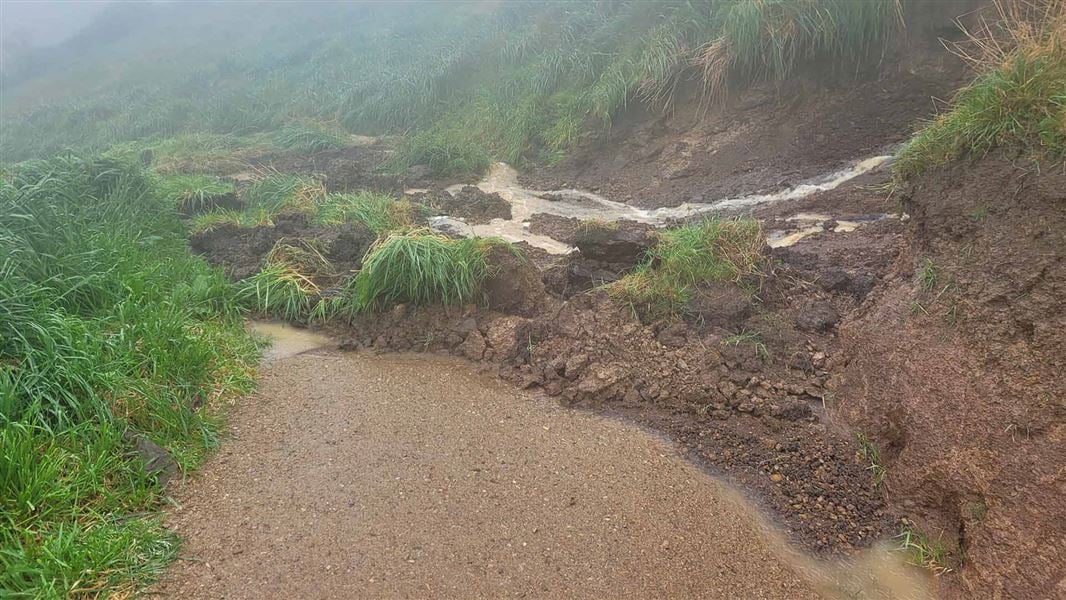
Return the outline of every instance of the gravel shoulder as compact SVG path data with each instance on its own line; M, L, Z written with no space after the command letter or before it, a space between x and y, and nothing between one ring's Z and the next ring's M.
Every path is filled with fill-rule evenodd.
M178 505L167 522L184 540L181 556L152 592L174 598L535 597L583 597L818 598L771 530L730 491L681 458L670 444L632 425L567 409L483 375L463 360L429 355L376 355L317 350L275 359L264 367L258 393L241 400L230 414L231 437L201 471L172 489Z

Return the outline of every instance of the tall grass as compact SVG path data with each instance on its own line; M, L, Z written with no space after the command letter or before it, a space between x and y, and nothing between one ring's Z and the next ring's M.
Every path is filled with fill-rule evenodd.
M731 220L709 219L700 223L692 224L660 232L657 244L649 250L645 259L632 273L606 286L607 292L618 301L631 305L646 320L652 321L679 317L683 315L689 302L704 283L719 282L746 284L761 274L765 266L765 259L762 253L765 243L760 223L752 218Z
M426 304L439 303L447 305L477 302L483 280L492 273L487 254L492 246L506 243L487 238L451 238L425 230L414 230L402 233L395 233L378 241L367 253L362 268L347 287L351 312L361 312L382 309L399 303Z
M11 597L61 598L76 595L128 594L155 574L176 551L176 541L162 527L154 512L161 502L161 491L136 457L124 433L135 430L168 450L182 467L192 467L217 441L219 397L250 389L255 346L243 331L234 295L220 274L189 254L173 207L141 168L108 160L65 157L20 166L0 189L0 355L0 557L0 588Z
M1066 159L1066 3L1061 0L1005 0L998 4L1000 18L993 23L985 22L976 30L969 32L969 40L955 46L955 51L969 60L981 73L971 84L957 93L949 110L917 132L898 153L894 171L898 181L911 178L929 169L960 158L980 156L997 147L1016 147L1028 154L1060 160Z
M167 199L172 201L176 209L186 214L198 213L213 207L212 202L219 197L235 193L235 187L231 182L225 181L213 176L204 174L177 174L161 177L157 186L161 194Z

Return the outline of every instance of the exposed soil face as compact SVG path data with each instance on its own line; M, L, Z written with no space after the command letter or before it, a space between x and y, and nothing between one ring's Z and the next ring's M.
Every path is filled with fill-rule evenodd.
M936 35L950 35L950 18L937 14L936 21L948 26L948 30L927 31L925 22L888 57L876 73L853 75L828 84L824 73L811 74L810 78L798 77L778 85L767 84L744 90L722 105L702 106L695 91L683 92L673 112L661 116L637 106L613 125L609 137L586 140L571 157L554 167L538 169L523 176L524 185L540 189L578 188L594 191L613 199L643 207L676 206L686 202L704 202L756 192L782 190L860 157L882 154L887 147L905 140L918 121L934 114L932 98L949 98L967 76L962 63L940 46Z
M1066 481L1062 467L1066 464L1066 349L1064 304L1066 297L1066 177L1062 165L1035 164L998 155L972 163L959 163L921 178L903 197L904 209L912 215L906 251L898 258L885 284L875 289L856 317L842 327L842 370L829 387L836 391L831 410L872 436L887 460L889 497L923 528L956 552L957 563L943 594L950 597L1048 598L1062 595L1066 581Z
M469 363L446 357L392 355L385 357L321 350L277 361L267 368L255 395L238 403L229 420L233 436L191 481L170 488L180 505L167 522L184 540L181 556L152 592L175 598L379 598L412 597L497 598L648 597L800 599L822 597L819 591L832 591L789 562L787 552L730 493L684 460L668 444L634 426L568 410L474 372Z
M220 266L232 280L240 280L255 274L263 267L265 258L278 241L284 238L310 243L332 264L338 274L347 274L358 269L367 250L376 238L375 234L361 223L354 222L335 226L322 226L309 223L305 214L292 213L279 215L274 220L274 225L245 228L227 225L193 236L190 241L192 251L201 255L212 265Z

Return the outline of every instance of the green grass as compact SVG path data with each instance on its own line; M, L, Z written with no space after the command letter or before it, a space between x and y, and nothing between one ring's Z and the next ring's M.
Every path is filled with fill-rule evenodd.
M222 180L215 176L204 174L175 174L161 177L157 186L161 194L167 199L172 201L175 207L181 212L188 214L200 213L206 209L213 208L211 203L213 199L229 194L235 194L235 188L232 182Z
M930 293L934 292L938 286L939 278L939 270L934 262L930 259L925 259L919 272L919 287L923 292Z
M857 443L859 447L858 452L858 456L863 462L867 463L867 470L871 472L875 485L882 485L887 474L887 470L882 460L878 449L863 433L857 433L855 437Z
M481 283L491 274L492 267L488 259L488 251L494 246L507 244L503 241L487 238L451 238L426 230L414 230L400 233L394 233L376 242L364 259L362 268L352 280L347 290L350 313L381 310L400 303L453 305L480 301Z
M925 568L938 575L944 574L952 571L952 557L946 546L940 540L934 540L913 528L908 526L904 528L897 537L900 550L906 554L909 563L919 567Z
M158 522L162 492L134 455L122 432L133 429L166 448L183 469L193 467L217 442L220 399L250 389L257 349L243 329L235 295L220 273L190 255L171 202L140 167L109 159L68 157L17 166L0 193L0 321L0 533L0 587L8 597L64 598L74 595L127 594L151 579L176 552L176 541Z
M325 189L321 183L310 177L292 174L275 173L252 184L240 194L248 211L262 210L274 215L284 212L301 212L312 214L317 210L317 206L326 195Z
M745 331L724 337L720 342L722 346L727 346L738 347L742 345L749 345L754 349L756 356L765 361L769 361L770 357L769 351L761 335L756 332Z
M339 148L345 146L345 140L343 135L322 125L314 123L296 123L281 128L274 134L273 141L278 147L299 152L310 153Z
M354 221L362 222L375 233L381 235L394 231L412 227L415 221L416 209L409 201L396 199L379 193L365 191L354 194L329 194L320 204L314 218L314 222L325 225L334 225Z
M646 259L630 274L606 286L607 292L616 300L633 306L642 317L650 321L680 317L702 284L714 282L727 282L744 284L759 276L766 264L762 252L765 242L759 222L753 219L709 219L702 222L659 232L659 241L648 253Z
M992 149L1002 147L1019 149L1027 155L1061 161L1066 158L1066 4L1061 2L1034 25L1006 19L1001 28L1013 33L1013 39L988 47L978 66L984 71L976 80L956 94L949 110L917 132L899 152L893 168L897 181L904 181L936 167L958 159L983 156Z
M236 298L241 305L256 314L269 316L295 323L306 323L327 318L333 313L325 312L328 306L320 302L322 283L332 283L338 279L335 269L313 242L304 240L280 238L265 258L265 267L258 273L238 283Z

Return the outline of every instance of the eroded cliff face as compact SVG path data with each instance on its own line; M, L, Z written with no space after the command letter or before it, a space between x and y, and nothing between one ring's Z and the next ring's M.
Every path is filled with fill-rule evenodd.
M955 551L954 572L945 576L944 596L953 597L1047 598L1066 593L1066 376L1066 310L1066 170L1063 165L1032 162L999 155L972 162L961 162L920 178L903 197L903 208L911 216L907 240L893 270L840 331L845 366L833 379L835 414L880 445L887 469L886 487L889 500L931 537Z

